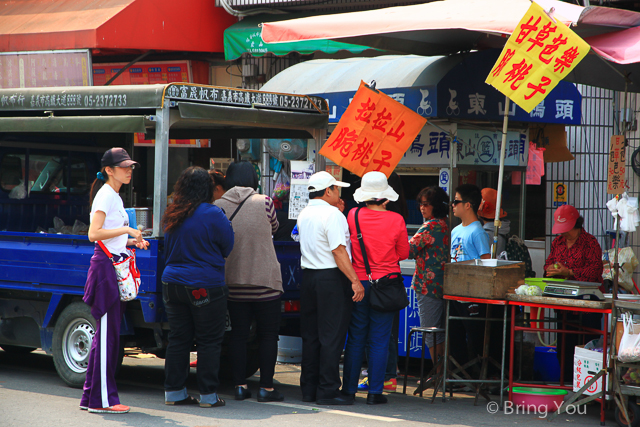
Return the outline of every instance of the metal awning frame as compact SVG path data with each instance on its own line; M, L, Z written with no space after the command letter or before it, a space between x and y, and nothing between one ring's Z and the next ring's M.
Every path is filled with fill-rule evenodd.
M261 138L313 138L320 148L326 139L328 120L328 107L324 98L187 84L170 84L166 85L9 89L0 89L0 133L127 133L142 132L153 135L155 139L154 168L153 237L162 237L161 220L166 209L169 139L194 138ZM316 153L317 170L324 170L325 160Z

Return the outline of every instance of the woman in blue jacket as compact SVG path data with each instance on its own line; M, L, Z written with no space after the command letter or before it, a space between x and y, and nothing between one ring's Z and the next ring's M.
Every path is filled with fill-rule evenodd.
M170 327L169 340L165 362L165 403L169 405L198 404L202 407L213 407L224 406L225 402L217 394L221 347L224 333L228 291L225 281L225 259L233 248L234 234L229 221L222 210L210 203L213 196L213 183L207 171L199 167L189 167L183 172L175 185L173 203L168 207L162 220L165 236L166 265L162 277L164 303ZM199 400L188 395L185 387L189 371L189 354L195 337L197 343Z

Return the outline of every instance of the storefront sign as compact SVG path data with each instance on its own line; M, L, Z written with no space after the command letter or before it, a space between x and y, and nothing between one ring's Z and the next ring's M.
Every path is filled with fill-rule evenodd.
M385 88L379 90L401 104L423 117L434 117L437 115L436 98L437 93L435 86L427 86L423 87L411 87L387 89ZM316 94L325 98L329 105L329 123L338 123L344 113L355 95L353 90L348 92L339 92L323 94Z
M450 159L452 147L451 143L452 137L455 133L455 125L444 125L437 128L427 124L414 139L409 147L400 161L400 165L439 166L446 166L450 164Z
M193 82L189 61L177 61L173 62L160 62L138 63L124 72L110 84L115 85L160 84L179 82ZM98 86L102 86L121 70L127 64L117 63L109 63L105 64L93 64L93 77L94 85Z
M482 82L475 82L467 76L458 76L465 70L452 70L437 86L403 88L379 89L384 93L424 117L434 117L491 121L502 120L504 113L504 95ZM508 113L510 120L525 122L552 123L578 126L581 122L581 95L572 83L560 82L552 92L529 113L512 103ZM329 123L338 123L356 92L337 92L320 95L325 98L329 105Z
M89 50L70 50L68 51L31 52L9 52L0 54L0 88L60 87L67 86L92 86L91 73L90 74L91 64Z
M317 112L322 111L327 112L323 98L312 96L280 94L248 90L231 89L222 87L218 87L176 84L170 86L166 92L166 96L172 99L249 107L254 106L265 108L266 107L274 107L280 109L296 110Z
M562 183L554 183L553 186L554 190L553 197L553 207L556 208L561 206L567 204L567 188L566 184Z
M438 84L437 96L438 116L442 118L490 121L502 121L504 117L505 103L504 95L492 87L484 83L483 75L487 75L491 70L498 54L494 51L474 53L451 70ZM507 113L510 121L562 124L567 125L581 125L581 104L582 96L573 83L561 81L553 90L548 92L548 96L534 107L532 111L528 113L514 103L510 103Z
M363 176L367 171L380 171L389 176L426 123L426 119L410 110L383 93L369 88L365 83L361 82L360 88L335 129L320 151L322 155L359 176Z
M458 145L457 152L457 165L499 166L502 133L497 131L459 129L457 132L457 139L463 143ZM527 166L528 156L528 152L527 145L528 137L526 132L519 132L509 131L507 134L507 142L505 154L505 166Z
M529 113L544 100L549 93L589 52L590 46L561 22L552 20L542 7L532 1L530 7L509 38L500 56L486 79L486 83L493 86Z
M623 194L626 190L626 178L625 174L626 170L626 152L624 135L613 135L611 139L609 155L607 187L607 194Z

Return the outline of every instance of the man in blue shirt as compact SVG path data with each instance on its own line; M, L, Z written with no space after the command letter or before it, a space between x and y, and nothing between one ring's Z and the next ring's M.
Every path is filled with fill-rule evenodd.
M463 184L455 189L455 197L452 202L454 216L458 217L462 222L451 231L451 262L458 262L476 259L490 259L490 244L488 236L478 218L477 213L482 200L481 190L477 186L470 184ZM467 363L469 350L474 357L482 354L484 331L484 324L478 321L454 320L450 322L450 331L451 355L462 365ZM486 305L482 304L452 301L451 306L455 316L478 318L485 317ZM481 282L477 286L484 286Z
M451 262L457 262L475 259L486 259L490 258L490 245L488 237L477 217L477 212L482 200L482 196L480 190L477 186L470 184L465 184L456 188L455 198L453 202L453 215L461 219L462 223L457 226L452 230L451 237Z

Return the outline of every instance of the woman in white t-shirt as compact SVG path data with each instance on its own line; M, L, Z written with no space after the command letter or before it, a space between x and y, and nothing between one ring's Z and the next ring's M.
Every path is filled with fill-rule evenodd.
M90 352L83 395L80 404L80 409L95 413L127 413L131 408L120 404L114 377L120 348L119 339L120 325L125 305L120 299L115 271L110 259L97 243L90 263L83 301L90 306L97 326ZM114 258L118 258L124 255L127 246L135 246L141 249L146 249L149 243L142 238L141 231L130 227L127 213L124 208L123 202L118 193L122 185L130 183L133 168L137 163L132 160L124 148L112 148L103 155L101 162L102 168L92 186L90 195L91 205L91 220L88 235L90 242L102 241Z

